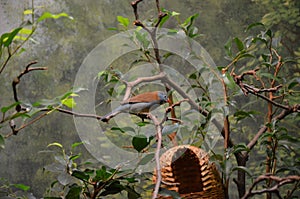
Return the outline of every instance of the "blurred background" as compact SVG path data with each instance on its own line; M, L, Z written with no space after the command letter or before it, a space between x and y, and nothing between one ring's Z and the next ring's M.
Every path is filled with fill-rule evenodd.
M36 12L38 16L45 12L57 13L65 12L75 19L62 18L55 20L50 19L42 22L33 36L35 42L29 41L24 47L26 51L13 59L9 64L4 74L0 76L0 106L6 106L14 100L11 87L11 80L23 70L24 66L31 61L38 60L37 66L49 67L47 71L38 71L27 75L22 78L22 82L19 86L19 96L23 102L33 103L38 99L51 99L68 91L72 86L78 69L84 59L93 48L102 41L117 33L109 28L118 27L117 16L128 17L133 22L134 18L133 11L129 0L14 0L0 0L0 35L17 27L26 19L23 14L24 10L32 8L32 1ZM244 38L246 27L250 24L262 21L275 32L282 35L283 44L287 46L286 55L293 55L299 51L299 13L300 1L279 0L275 1L267 0L244 0L240 1L234 0L175 0L169 1L161 0L161 7L171 11L179 12L182 20L194 14L199 13L196 24L202 36L195 39L205 48L218 66L225 65L229 62L225 59L224 45L230 37L237 37ZM51 163L53 159L49 154L39 152L47 149L47 145L53 142L59 142L68 147L73 143L80 141L74 125L73 117L57 113L49 116L30 126L21 132L17 136L13 136L6 140L5 149L0 152L0 177L9 179L13 183L22 183L28 185L35 196L42 197L46 189L53 180L50 176L45 177L43 167ZM142 20L156 16L155 1L146 0L139 5ZM81 151L85 159L93 158L82 146ZM171 28L175 25L171 21L166 24L166 28ZM1 132L9 131L9 129L1 128Z

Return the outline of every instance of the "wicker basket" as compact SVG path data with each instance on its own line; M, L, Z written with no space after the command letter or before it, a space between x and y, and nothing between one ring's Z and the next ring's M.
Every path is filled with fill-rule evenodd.
M207 153L201 149L193 146L185 145L181 145L170 149L163 154L160 159L162 180L161 183L161 187L178 192L182 198L189 199L201 198L206 199L224 199L224 191L220 176L214 164L209 162L209 157ZM159 198L164 199L171 198L173 197L159 196ZM153 179L156 183L156 172L155 170Z

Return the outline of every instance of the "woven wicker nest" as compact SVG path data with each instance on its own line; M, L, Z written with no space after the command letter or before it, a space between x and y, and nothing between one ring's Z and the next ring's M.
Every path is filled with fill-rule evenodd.
M214 164L209 162L209 157L207 153L201 149L193 146L185 145L181 145L170 149L163 154L160 159L162 179L161 183L161 187L178 192L182 198L191 199L199 198L208 199L217 198L215 199L220 199L224 198L224 193L223 186L221 181L220 176ZM159 198L165 199L167 198L171 198L173 197L160 196ZM154 173L154 182L156 182L156 170Z

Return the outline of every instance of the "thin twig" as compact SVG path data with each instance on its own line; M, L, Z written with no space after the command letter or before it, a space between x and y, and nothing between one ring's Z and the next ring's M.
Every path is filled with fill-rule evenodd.
M134 10L135 18L137 21L139 18L137 10L137 6L139 2L144 1L142 0L137 0L132 2L131 3L131 4Z
M103 117L98 115L92 114L86 114L78 113L65 109L57 107L55 108L42 108L38 110L41 112L46 112L40 115L36 118L25 124L24 124L18 128L13 127L12 129L13 125L10 125L12 130L12 133L7 134L5 137L6 138L11 137L9 136L16 135L21 130L34 123L42 118L47 115L53 112L53 111L57 111L66 114L71 115L75 117L79 117L92 118L99 120Z
M20 128L14 129L11 131L13 132L8 134L4 137L7 138L13 135L17 135L19 132L21 130L25 128L30 125L31 125L42 118L46 116L48 113L44 113L40 115L36 118L27 123L24 124L19 127Z
M37 61L33 61L28 64L27 65L23 71L15 78L14 79L12 83L13 91L14 98L15 102L19 102L19 100L17 94L17 90L16 88L17 86L20 82L22 76L32 71L37 70L47 70L47 68L45 67L40 67L30 68L31 65L38 63ZM20 110L22 109L20 104L19 103L16 107L16 111L18 112L22 111Z
M265 96L257 92L253 91L253 88L250 88L252 87L246 84L244 84L244 88L246 88L248 92L263 99L277 107L287 110L291 107L287 106L286 106L276 102L273 100L272 100ZM274 91L269 91L272 92Z

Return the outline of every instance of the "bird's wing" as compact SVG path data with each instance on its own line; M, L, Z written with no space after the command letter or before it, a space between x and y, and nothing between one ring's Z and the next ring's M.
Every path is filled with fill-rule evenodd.
M106 122L117 115L122 112L129 112L131 107L131 105L129 104L124 104L126 105L122 105L118 107L111 112L105 115L101 118L101 120Z
M155 92L149 92L140 94L132 97L122 103L123 104L131 104L145 102L153 102L159 100L159 97L157 91L153 91Z

